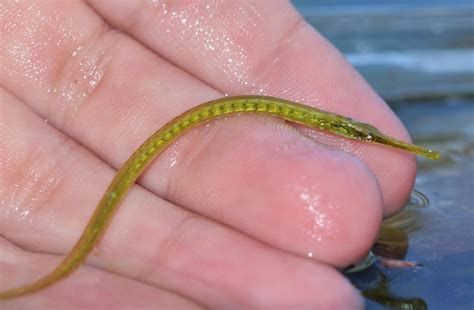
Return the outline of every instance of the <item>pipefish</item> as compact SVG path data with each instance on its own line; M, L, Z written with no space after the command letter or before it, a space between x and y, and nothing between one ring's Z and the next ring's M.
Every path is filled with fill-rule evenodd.
M255 113L268 115L316 129L323 130L350 139L359 140L394 147L400 149L432 159L439 159L440 153L419 146L401 141L385 135L373 126L355 120L298 103L274 97L260 96L237 96L233 97L226 97L201 104L179 115L164 125L147 139L131 156L119 170L102 197L81 236L73 248L60 264L50 273L36 281L26 285L0 292L0 299L7 299L31 293L47 287L66 277L78 268L84 261L98 242L123 198L134 183L148 165L171 144L191 128L219 117L232 114Z

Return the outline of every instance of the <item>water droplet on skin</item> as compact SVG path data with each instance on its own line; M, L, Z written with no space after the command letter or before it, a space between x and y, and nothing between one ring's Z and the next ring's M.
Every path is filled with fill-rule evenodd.
M82 48L82 46L79 46L74 52L73 50L72 57L75 57L79 52Z
M300 194L300 196L303 200L308 201L309 199L309 194L305 192L304 192Z
M23 220L27 219L27 218L30 213L30 211L28 210L23 210L20 214L20 216L19 214L21 220Z
M317 190L314 186L310 188L306 188L298 194L300 198L304 203L303 208L308 212L309 218L305 222L302 227L307 235L317 242L321 242L323 240L323 236L331 234L330 230L332 225L332 220L329 219L327 214L322 210L321 205L321 194L311 194L312 191L316 191Z

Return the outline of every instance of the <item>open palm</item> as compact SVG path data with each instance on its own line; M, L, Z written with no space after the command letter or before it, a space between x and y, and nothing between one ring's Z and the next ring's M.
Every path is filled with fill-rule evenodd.
M1 32L0 163L0 290L27 283L50 271L72 247L115 172L139 144L171 118L199 103L229 94L264 94L295 100L373 124L387 134L407 140L407 132L385 104L327 41L316 33L286 1L64 1L4 1L0 6ZM357 307L361 299L337 269L362 259L375 239L382 216L399 211L414 184L415 162L412 155L377 146L349 141L266 117L238 116L213 122L190 132L155 161L128 194L106 233L84 267L63 282L37 293L3 303L10 306L99 306L183 308L202 307Z

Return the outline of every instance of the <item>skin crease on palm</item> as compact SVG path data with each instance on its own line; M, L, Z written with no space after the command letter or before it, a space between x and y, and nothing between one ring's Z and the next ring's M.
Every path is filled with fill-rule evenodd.
M56 1L4 1L0 6L2 24L0 118L0 290L27 283L50 271L73 245L116 170L143 140L174 116L199 103L230 94L250 94L271 95L297 101L372 124L388 135L408 141L407 132L387 106L332 46L305 23L287 1L206 1L190 4L183 1ZM190 132L151 165L125 199L98 247L79 271L57 285L40 292L2 303L13 308L31 306L155 306L180 308L207 307L257 307L361 308L361 296L336 269L362 259L375 239L383 215L393 214L403 206L413 185L416 167L414 155L392 149L345 140L320 133L314 133L269 117L240 116L219 120Z

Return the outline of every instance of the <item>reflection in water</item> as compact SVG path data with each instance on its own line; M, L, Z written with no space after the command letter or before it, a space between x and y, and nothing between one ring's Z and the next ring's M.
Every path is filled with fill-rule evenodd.
M379 272L380 277L379 281L374 288L368 289L362 291L362 295L367 298L390 309L417 310L421 310L428 309L428 305L423 299L415 297L411 298L398 297L390 292L390 282L388 278L381 272Z
M382 272L386 268L409 268L419 265L414 262L408 262L404 260L408 250L409 244L409 233L420 230L422 226L421 220L418 211L422 208L429 206L429 199L422 193L415 190L412 193L406 208L396 215L386 220L382 223L381 230L373 247L372 252L379 257L379 264L369 269L365 273L369 273L373 270L376 270L376 278L370 281L370 285L364 284L360 284L365 282L357 278L357 275L349 276L355 285L361 289L363 296L379 304L392 309L409 309L418 310L427 309L427 304L423 299L416 297L406 297L398 296L390 291L390 279ZM359 265L349 271L360 271L365 268L357 268ZM363 266L367 268L370 266Z
M378 236L374 244L372 251L377 255L385 258L396 259L404 259L407 253L409 244L408 239L408 235L404 230L397 228L387 227L383 227Z

